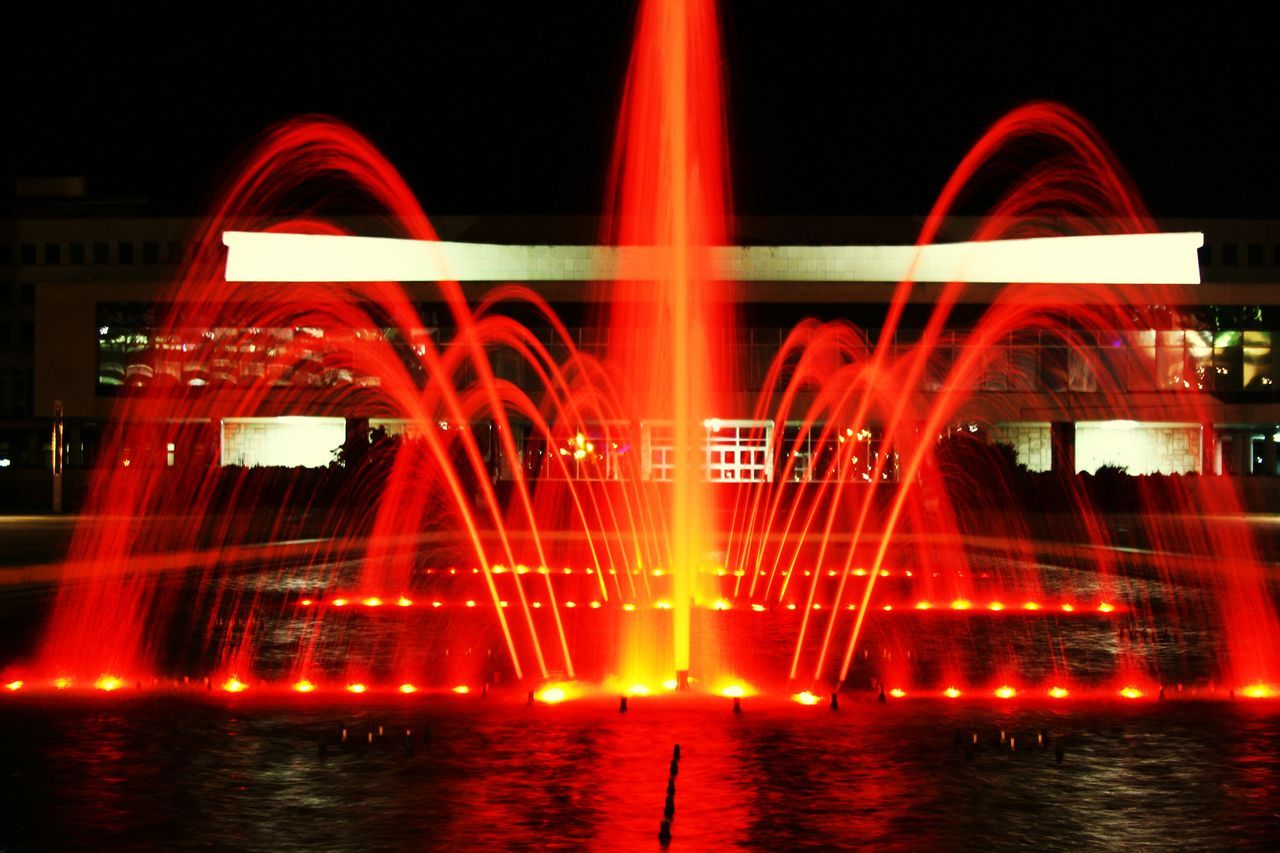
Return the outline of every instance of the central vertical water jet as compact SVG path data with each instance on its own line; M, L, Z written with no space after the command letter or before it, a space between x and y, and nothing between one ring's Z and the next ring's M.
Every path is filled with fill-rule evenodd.
M616 244L657 247L640 262L656 264L648 284L624 262L600 303L609 306L610 358L637 413L648 421L651 448L669 442L670 473L666 556L671 580L673 665L683 686L691 665L691 611L696 598L699 565L711 542L715 513L704 470L705 421L717 414L733 370L727 362L730 301L713 275L708 247L726 243L725 126L720 69L719 25L714 4L705 0L652 0L641 5L623 99L614 154L608 240ZM720 333L722 346L712 348L712 331Z

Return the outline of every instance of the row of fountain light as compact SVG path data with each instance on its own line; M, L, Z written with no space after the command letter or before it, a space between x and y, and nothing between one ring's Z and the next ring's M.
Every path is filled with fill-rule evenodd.
M964 691L952 685L940 691L916 691L911 694L916 697L958 699L963 696L996 698L1006 700L1022 696L1041 696L1057 700L1073 696L1069 688L1056 684L1044 689L1020 689L1008 684L1002 684L994 689ZM553 705L587 691L571 683L549 685L530 695L539 701ZM1253 683L1240 688L1240 696L1252 699L1275 698L1278 694L1276 687L1263 683ZM728 683L713 692L727 698L742 698L757 693L751 686L741 683ZM93 682L92 688L109 693L128 687L125 680L117 676L103 675ZM250 685L233 674L216 685L221 691L230 694L240 694L249 690ZM1126 684L1113 694L1125 699L1133 700L1145 698L1151 691L1135 684ZM303 677L287 686L299 695L320 692L323 687ZM372 692L388 692L359 681L344 683L341 690L356 696ZM637 682L617 692L629 697L644 697L660 692ZM792 700L803 705L816 705L825 700L810 691L804 691L791 696ZM410 696L426 690L411 682L401 682L391 692ZM74 680L66 677L58 677L48 684L57 690L64 691L76 686ZM895 686L885 692L886 698L903 699L908 697L908 691ZM13 680L3 686L13 694L29 686L24 680ZM469 685L461 684L448 689L449 694L465 695L473 692ZM677 691L677 682L672 679L662 682L661 691L672 692ZM1160 688L1159 697L1164 699L1164 691ZM1096 690L1087 695L1097 696Z

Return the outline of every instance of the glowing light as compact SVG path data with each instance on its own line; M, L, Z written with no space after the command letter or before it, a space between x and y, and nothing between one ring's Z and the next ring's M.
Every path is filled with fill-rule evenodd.
M797 609L797 605L793 603L790 603L785 606L789 610L793 610L793 611Z
M1243 687L1241 693L1248 698L1269 698L1276 695L1275 689L1270 685L1263 683L1255 683Z
M53 683L56 689L61 690L67 689L71 683L71 679L64 677L56 678Z
M573 601L565 601L565 607L571 609L576 608L576 603Z
M793 695L792 699L796 702L803 705L810 706L818 704L822 699L808 691L803 692Z
M1049 696L1056 699L1066 698L1069 694L1069 690L1059 686L1051 687L1048 692Z
M21 680L15 680L4 684L5 688L11 691L16 691L22 688L25 683Z
M1121 696L1128 699L1136 699L1141 698L1144 694L1144 692L1138 688L1133 686L1125 686L1120 692Z
M1199 284L1201 278L1195 249L1204 243L1199 232L1049 237L911 246L785 247L727 247L718 255L712 277L738 281L822 280L833 260L840 259L845 281L895 281L909 277L922 282L992 282L1031 281L1055 284ZM595 280L620 266L623 248L604 246L523 246L368 237L225 231L221 240L229 248L225 277L228 282L506 281ZM665 268L655 247L626 247L629 275L645 280L660 276Z
M622 607L623 610L627 612L632 612L636 610L636 605L633 603L625 603Z
M1074 611L1074 606L1069 603L1063 603L1061 606L1062 611L1070 613Z
M509 606L509 602L506 600L500 600L498 603L500 608L505 608Z
M316 687L313 683L306 679L301 679L292 685L293 690L300 693L309 693L314 691Z
M476 606L476 602L473 600L467 600L464 605L469 608L473 608Z
M648 696L650 693L649 688L643 684L636 684L629 687L627 691L629 696Z
M470 690L469 686L465 685L459 685L452 688L452 692L456 694L463 695L468 694Z
M225 680L221 685L221 689L230 693L239 693L244 691L248 688L247 684L239 680L234 675Z
M967 610L972 607L972 603L966 599L958 599L951 602L950 607L954 610Z
M664 600L660 600L656 602L655 607L662 610L671 610L671 602Z
M944 695L948 698L954 699L962 696L961 691L953 686L951 686L944 691Z
M991 602L988 606L990 610L995 611L1001 611L1005 609L1005 605L998 601L994 602Z
M332 604L336 607L344 607L349 603L347 599L343 598L338 598L333 600Z
M535 609L539 609L542 607L542 603L539 601L534 601L531 606Z
M567 698L564 690L558 687L549 687L540 692L537 696L538 700L544 703L551 704L555 704L563 701Z
M1041 609L1041 605L1036 602L1027 602L1022 606L1026 610L1033 611L1037 611Z
M721 691L721 695L728 698L740 698L744 697L746 692L743 686L738 684L735 684L724 687Z
M104 675L94 682L94 687L100 690L110 692L118 689L123 686L123 681L115 676Z
M673 691L676 690L678 685L676 679L667 679L662 682L663 688L669 691Z
M1008 699L1016 696L1017 692L1014 688L1008 685L1003 685L995 690L995 695L999 698L1004 699Z
M434 608L438 608L442 606L443 604L442 602L437 600L432 602L432 607Z
M377 607L383 604L383 600L375 596L371 596L364 599L362 603L368 607Z
M411 694L417 692L417 687L410 683L404 683L398 686L398 691L402 694Z
M313 600L309 598L300 600L300 606L308 607L313 605Z
M885 604L887 605L883 605L882 609L887 612L891 611L893 610L893 606L889 604Z
M751 607L754 612L764 612L766 609L765 605L757 603L751 604Z
M889 695L895 698L901 698L905 697L906 693L903 689L899 688L894 688L889 691Z
M359 682L348 684L345 689L349 692L355 694L361 694L367 691L367 686Z
M407 607L411 606L413 602L408 598L404 596L400 596L396 601L396 605L402 607Z
M920 601L915 605L916 609L921 610L929 610L932 606L931 602L927 601Z
M1115 611L1115 606L1108 602L1103 602L1098 605L1098 611L1104 613L1109 613Z
M714 603L713 608L718 611L722 611L729 610L731 606L728 600L722 599L717 599Z

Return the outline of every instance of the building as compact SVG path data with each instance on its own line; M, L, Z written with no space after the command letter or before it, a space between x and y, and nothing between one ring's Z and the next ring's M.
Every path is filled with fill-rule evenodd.
M169 465L178 454L200 452L223 464L324 464L355 423L398 427L365 412L324 412L328 420L267 404L261 420L221 417L216 400L237 378L227 372L249 370L293 388L360 379L306 370L307 329L265 329L259 358L219 359L218 347L225 330L192 328L189 340L156 340L153 309L181 263L191 256L196 220L153 215L141 201L95 201L84 194L83 180L22 181L0 236L0 474L9 505L38 510L48 504L52 415L60 402L65 417L67 477L71 488L100 457L101 436L123 386L162 381L209 400L200 447L164 447ZM1266 221L1168 220L1162 231L1203 231L1200 285L1164 286L1158 293L1168 323L1097 338L1093 369L1068 355L1059 337L1046 332L1016 333L991 351L988 367L960 414L1016 448L1020 462L1037 471L1064 465L1091 471L1104 464L1122 465L1132 473L1192 473L1276 477L1280 432L1280 362L1271 351L1280 326L1280 226ZM741 286L743 329L737 340L748 391L758 382L789 328L805 317L849 319L875 340L894 282L810 281L805 283L756 281ZM743 218L737 225L743 245L910 244L920 223L906 218ZM452 217L432 220L443 239L481 243L588 244L597 234L590 218ZM533 285L554 307L585 350L599 345L582 284L549 278ZM447 340L447 316L431 284L407 285L420 310L423 335ZM894 343L907 348L928 319L938 287L918 284ZM961 347L964 329L987 308L999 285L974 285L954 312L948 334ZM1113 398L1097 392L1099 363L1125 392L1125 416L1118 420ZM754 460L743 478L773 476L772 464ZM492 284L472 281L465 290L477 298ZM507 368L518 385L527 381L518 364ZM725 425L747 417L745 410L725 413ZM1204 422L1205 397L1212 397L1212 422Z

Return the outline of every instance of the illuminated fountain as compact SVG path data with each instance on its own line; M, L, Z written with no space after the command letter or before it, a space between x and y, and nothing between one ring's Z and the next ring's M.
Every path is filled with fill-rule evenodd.
M1208 646L1202 679L1265 697L1280 680L1280 632L1262 561L1247 528L1161 520L1240 507L1229 480L1209 477L1140 488L1152 547L1139 568L1119 554L1096 498L1069 477L1059 478L1067 536L1056 542L1025 517L984 438L995 420L974 421L970 405L999 356L1009 383L1039 382L1006 343L1028 331L1053 340L1056 357L1090 367L1112 420L1125 420L1131 405L1106 371L1097 335L1163 328L1158 286L1194 283L1196 235L1158 235L1103 144L1080 118L1057 105L1033 104L1003 118L980 139L948 181L913 247L869 247L863 252L900 279L879 330L808 320L789 332L764 374L747 378L734 290L777 255L732 246L717 13L711 3L644 3L623 97L603 239L598 247L489 247L439 242L419 203L381 153L347 126L315 116L277 126L254 148L197 237L198 251L165 299L146 380L126 384L38 659L6 679L12 692L34 685L121 687L191 674L234 695L268 683L299 693L467 693L499 674L536 685L542 702L571 698L577 678L632 697L689 685L739 699L758 683L810 705L842 685L879 687L887 700L915 695L1060 698L1097 691L1140 699L1168 680L1147 632L1208 626L1211 639L1167 641ZM266 430L286 419L328 417L348 435L341 464L318 476L224 468L172 448L226 444L229 427ZM1012 186L962 246L935 242L965 189L1005 152L1031 142L1052 152ZM557 262L557 276L594 282L600 342L578 340L540 295L523 284L504 284L470 299L462 281L536 280ZM1079 678L1067 640L1073 628L1107 644L1115 666L1105 677ZM970 287L1010 281L964 336L948 325ZM1209 398L1190 388L1169 401L1169 422L1212 423ZM858 262L858 248L788 247L802 276L841 255ZM935 282L926 327L908 340L901 323L923 280ZM279 499L322 517L319 536L301 534ZM333 210L355 198L367 216L358 238ZM976 630L990 638L977 662L954 641ZM264 516L270 545L254 545L241 531ZM422 302L439 303L447 322L426 324ZM1071 411L1064 386L1039 392Z

